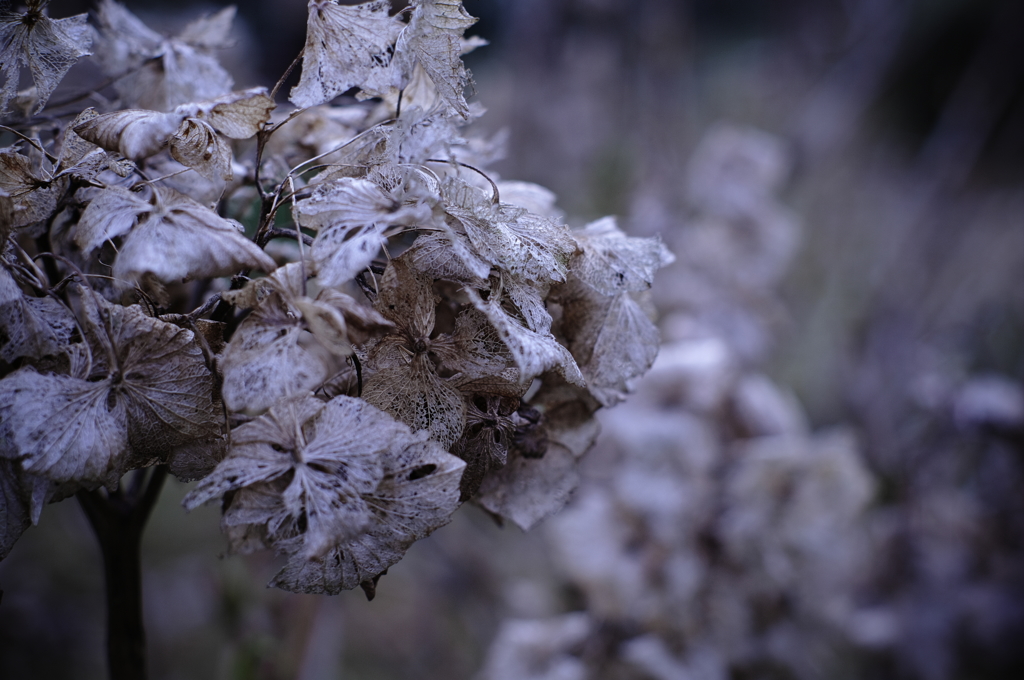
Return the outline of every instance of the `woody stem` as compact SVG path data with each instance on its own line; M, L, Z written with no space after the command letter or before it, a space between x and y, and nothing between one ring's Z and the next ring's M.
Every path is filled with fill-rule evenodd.
M160 493L167 474L167 466L159 466L149 473L148 480L143 480L146 470L135 471L136 476L126 494L123 486L117 492L79 491L76 496L97 537L103 555L106 591L107 619L107 653L110 680L144 680L146 676L145 632L143 627L140 553L143 530Z

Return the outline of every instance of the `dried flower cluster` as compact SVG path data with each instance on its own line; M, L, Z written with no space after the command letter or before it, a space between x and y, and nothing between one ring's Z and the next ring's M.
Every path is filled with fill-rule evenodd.
M47 503L85 489L114 488L128 471L164 464L182 480L201 480L184 502L189 509L214 500L223 504L223 528L234 552L271 548L287 560L272 584L294 591L332 593L362 585L370 594L379 576L469 499L525 528L562 506L576 482L576 461L596 437L595 410L619 402L655 359L658 337L644 301L656 270L673 259L658 239L627 238L610 217L575 231L562 223L551 193L533 184L499 181L483 167L500 152L491 141L460 137L460 128L483 112L463 97L468 78L460 56L480 43L462 36L474 21L456 0L416 0L397 13L387 0L351 5L311 0L300 81L290 92L291 109L276 107L276 87L239 90L217 61L216 49L227 44L234 8L195 20L173 38L157 34L114 0L99 0L95 26L83 16L50 20L43 0L33 0L24 11L0 13L5 147L0 152L0 483L0 557ZM58 82L76 60L90 54L115 86L114 106L40 118ZM18 92L21 65L27 66L35 87Z

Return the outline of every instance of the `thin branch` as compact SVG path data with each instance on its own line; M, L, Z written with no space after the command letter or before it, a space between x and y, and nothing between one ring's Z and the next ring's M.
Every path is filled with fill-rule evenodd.
M51 163L56 164L58 159L43 148L40 142L8 126L0 124L0 129L10 132L35 147L40 153L44 154Z
M279 90L298 64L304 58L304 47L287 68L272 89L269 96L272 100L275 99Z
M356 372L357 380L357 396L362 397L363 385L362 368L361 363L354 352L351 357Z
M267 232L265 237L267 241L277 238L285 238L295 240L296 238L296 234L294 230L290 230L278 228L270 228ZM312 246L314 238L306 234L302 234L302 243L306 246Z

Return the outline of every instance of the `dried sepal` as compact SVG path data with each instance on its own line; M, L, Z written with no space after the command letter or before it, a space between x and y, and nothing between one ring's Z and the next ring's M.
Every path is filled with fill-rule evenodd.
M456 319L454 332L449 340L443 337L435 341L433 350L443 367L450 372L459 374L460 382L482 379L502 380L506 373L514 373L518 382L518 371L511 367L514 360L499 334L484 314L472 307L465 307Z
M405 206L374 183L364 179L342 178L320 185L310 197L296 203L296 219L301 226L319 231L311 251L320 281L326 286L335 286L347 282L370 264L386 241L384 232L391 225L412 224L423 212L415 206Z
M540 333L547 333L551 331L552 318L546 307L545 300L551 287L546 284L538 284L511 274L503 274L502 279L502 287L511 302L519 312L526 326L531 330Z
M621 401L632 388L632 383L650 368L657 354L659 343L659 331L645 311L628 291L610 297L601 294L574 278L558 294L558 301L563 305L562 331L569 343L569 348L582 370L591 393L603 406L611 406Z
M290 99L296 106L307 107L323 104L352 88L362 86L369 81L376 83L382 78L388 78L388 68L395 53L395 43L405 25L397 18L389 15L391 4L389 0L375 0L356 5L340 5L334 0L309 0L308 11L307 34L300 83L290 92Z
M111 378L115 389L123 395L128 415L128 432L134 457L163 457L179 446L215 441L221 434L221 413L213 402L213 378L193 332L145 315L139 306L122 307L111 304L103 321L110 334L119 365Z
M284 396L315 390L338 370L338 357L352 354L352 344L361 344L392 327L389 321L371 308L358 304L350 296L329 288L321 289L316 298L306 296L306 272L301 263L291 263L277 269L270 276L252 281L239 291L227 292L221 297L234 305L255 309L239 327L226 349L221 363L225 380L223 390L225 402L230 410L260 412Z
M25 14L18 14L7 11L6 2L0 10L0 72L5 81L0 93L0 114L6 113L8 104L17 92L20 66L25 64L31 73L35 87L36 102L31 111L33 115L39 113L60 81L79 58L91 54L92 33L85 14L62 19L50 19L43 11L49 0L28 0Z
M465 395L466 403L466 423L463 433L451 448L451 452L466 462L467 466L460 485L462 502L476 494L486 473L493 469L501 468L506 464L508 452L520 422L516 412L520 404L518 396L510 396L507 391L516 387L513 383L493 388L478 381L460 386Z
M273 100L268 96L266 88L260 87L231 93L205 102L183 104L175 110L189 118L204 121L225 136L234 139L247 139L254 136L270 118L271 112L276 106Z
M74 320L70 312L63 304L52 298L35 298L24 296L12 277L5 268L0 267L0 359L11 364L18 356L34 359L61 354L68 345L75 330Z
M227 441L224 437L217 440L193 442L175 448L167 455L167 462L170 473L180 482L191 482L207 477L226 456L227 448Z
M601 430L599 424L592 416L598 405L575 387L562 382L552 375L543 377L544 384L529 404L536 409L533 418L538 422L530 423L525 418L515 436L506 466L487 474L475 500L488 511L512 521L526 531L542 519L558 511L568 500L579 481L577 461L593 444Z
M581 230L572 233L580 247L579 251L573 259L571 267L574 274L587 284L604 295L615 295L620 293L646 290L651 287L656 270L674 261L674 257L658 238L645 238L629 237L618 228L614 217L606 217L589 224Z
M459 502L459 481L465 465L460 459L447 453L436 443L414 437L391 449L383 459L384 466L383 477L375 490L363 497L372 514L372 520L366 531L351 539L340 542L324 555L316 558L304 558L298 549L287 550L292 556L287 564L274 578L270 585L296 592L322 594L335 594L373 580L401 559L410 545L447 523Z
M463 397L457 389L437 375L425 353L415 355L409 363L385 368L373 374L366 382L362 396L366 401L391 414L400 421L410 426L414 431L427 430L432 438L446 448L456 441L462 433L465 420Z
M577 247L568 228L550 219L530 213L523 208L507 204L493 205L480 190L460 182L452 182L446 188L446 210L450 219L467 238L477 256L487 262L526 281L544 283L565 281L569 260ZM480 270L472 268L475 274Z
M230 181L233 176L231 164L233 158L230 146L221 138L210 124L201 120L186 118L169 140L169 152L174 159L211 180L218 181Z
M265 416L233 430L230 454L184 501L188 509L236 490L235 511L225 518L229 523L243 517L266 526L268 540L273 544L302 532L304 540L303 553L307 558L322 555L331 545L360 533L370 521L370 510L361 497L375 490L383 476L382 457L395 437L408 436L407 431L381 412L357 399L340 396L326 403L309 396L298 396L278 402ZM272 481L281 477L280 506L264 517L245 510L248 487Z
M57 164L58 174L68 173L82 180L89 181L104 170L110 167L116 167L125 161L117 156L109 154L92 143L85 140L75 133L73 128L77 125L100 115L91 107L81 112L71 123L64 127L60 140L60 152Z
M99 25L99 40L97 41L95 58L108 73L116 74L130 70L146 55L155 55L160 48L164 40L163 36L147 27L141 20L119 3L109 0L100 0L96 11Z
M411 441L409 430L362 400L343 396L324 402L305 394L280 401L261 417L234 430L229 456L185 498L184 504L189 509L235 491L224 519L226 525L259 524L262 543L272 545L300 542L299 557L312 560L327 553L334 545L360 535L373 520L372 510L365 499L382 483L387 459Z
M417 269L433 278L480 285L485 281L491 269L491 265L475 254L464 236L454 233L449 227L446 233L421 234L403 256Z
M117 151L127 158L140 161L161 151L183 122L184 116L176 112L162 113L156 111L136 109L130 109L96 116L73 125L72 130L82 138L109 151Z
M103 171L108 170L123 178L129 176L136 168L135 163L118 153L110 152L83 138L74 131L75 127L99 116L95 109L90 107L78 114L74 120L63 128L60 140L60 152L57 164L57 176L70 175L85 184L96 185L96 179Z
M113 275L120 280L135 281L149 274L162 281L176 281L184 279L230 275L242 269L256 268L269 272L276 268L276 263L257 246L245 236L238 224L221 217L215 212L184 195L170 189L158 188L154 191L149 212L140 213L139 221L126 238L113 267Z
M145 171L148 176L155 177L160 177L159 186L186 195L198 203L216 211L227 187L225 181L220 179L210 179L197 172L189 172L187 167L175 160L168 154L162 153L145 160ZM233 163L233 170L238 168Z
M436 363L443 364L457 356L458 352L450 336L434 336L436 298L430 280L411 267L404 257L392 261L382 277L375 306L382 316L394 323L394 328L369 349L366 365L375 372L366 383L363 394L366 399L417 430L427 429L433 438L447 447L461 435L463 423L463 403L458 390L437 374Z
M568 349L559 344L550 332L542 333L531 330L502 308L500 290L492 289L490 297L485 301L474 288L467 288L466 292L475 308L484 314L508 349L520 372L522 380L526 381L548 370L556 370L569 382L579 386L585 386L585 381L576 363Z
M128 469L152 464L176 447L190 443L215 440L220 434L220 419L212 401L212 377L191 332L146 316L138 306L124 307L109 304L89 291L80 291L80 322L88 347L69 347L71 375L45 374L26 366L0 381L0 433L11 445L2 455L20 460L25 471L59 483L112 484Z
M15 219L14 215L15 211L14 201L8 192L0 188L0 244L6 244L7 239L13 230Z
M17 463L0 457L0 560L4 559L10 551L17 540L31 524L31 516L30 512L28 494L21 481L22 473Z
M106 241L127 234L142 216L154 210L152 204L146 200L144 195L119 187L113 186L100 190L89 190L87 195L93 196L79 218L74 233L75 242L84 252L88 253L103 245Z
M556 207L557 197L551 190L538 184L529 182L509 180L496 181L502 201L525 209L531 213L551 219L562 219L563 212Z
M392 324L372 308L357 303L352 297L331 288L323 288L314 300L302 295L291 302L301 313L310 331L318 341L336 355L345 356L352 353L352 346L365 344L374 337L390 329Z
M12 204L10 228L19 229L47 219L55 212L58 202L64 195L69 185L67 177L52 177L39 173L37 165L28 157L16 152L13 148L0 149L0 191L8 195Z
M261 305L242 322L225 349L220 365L224 379L221 395L229 411L259 413L287 396L309 392L317 388L332 375L336 361L330 351L308 331L299 314L292 312L286 304L276 299Z
M229 47L232 43L230 35L234 19L237 13L237 6L231 5L211 15L204 15L188 23L175 38L177 40L191 47L210 50Z
M126 405L112 392L109 380L94 382L63 375L41 374L31 367L23 367L0 381L0 432L11 446L0 453L20 461L25 470L58 482L85 481L106 483L116 479L129 452Z
M398 42L398 50L410 52L431 80L438 94L452 112L467 119L470 112L464 96L467 77L461 58L463 49L462 38L464 31L475 23L476 19L467 13L460 0L419 0L413 3L414 7L409 27Z
M415 344L428 342L434 328L437 299L432 289L431 281L412 267L403 257L392 260L381 279L375 306L382 315L397 326L396 334L409 345L409 349L415 351Z

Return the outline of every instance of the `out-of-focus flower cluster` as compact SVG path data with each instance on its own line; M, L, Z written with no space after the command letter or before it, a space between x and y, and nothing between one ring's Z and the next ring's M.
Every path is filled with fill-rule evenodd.
M571 506L548 526L554 556L570 582L582 592L588 610L553 621L508 623L498 637L487 668L488 678L581 678L585 677L728 678L733 670L778 667L805 677L815 677L816 650L824 650L855 608L851 597L865 538L860 520L874 493L874 480L863 464L855 438L843 429L813 434L795 397L756 369L769 348L773 289L798 245L799 226L773 196L786 175L786 157L777 140L755 131L722 126L709 133L692 159L687 187L693 219L675 244L681 261L665 274L676 278L665 324L672 342L667 343L633 399L602 422L605 434L588 467L588 479ZM510 675L512 649L535 658L531 675Z
M1019 559L1012 517L1019 517L1020 461L1012 459L1012 440L1024 422L1024 394L1014 382L998 377L971 378L942 392L926 374L916 389L934 396L919 428L903 434L902 454L931 458L931 464L898 474L867 457L865 437L846 427L813 432L796 396L760 371L769 354L783 309L774 290L800 243L800 226L775 197L789 170L780 141L756 131L720 125L708 133L691 160L687 187L692 219L670 245L679 256L659 299L667 341L634 398L601 419L604 433L585 469L585 481L571 505L546 526L556 564L586 609L543 620L509 620L500 628L482 673L487 680L604 678L683 679L860 677L865 670L890 669L921 678L952 678L965 649L1005 658L1007 641L1020 624ZM894 445L898 433L889 432L882 443Z

